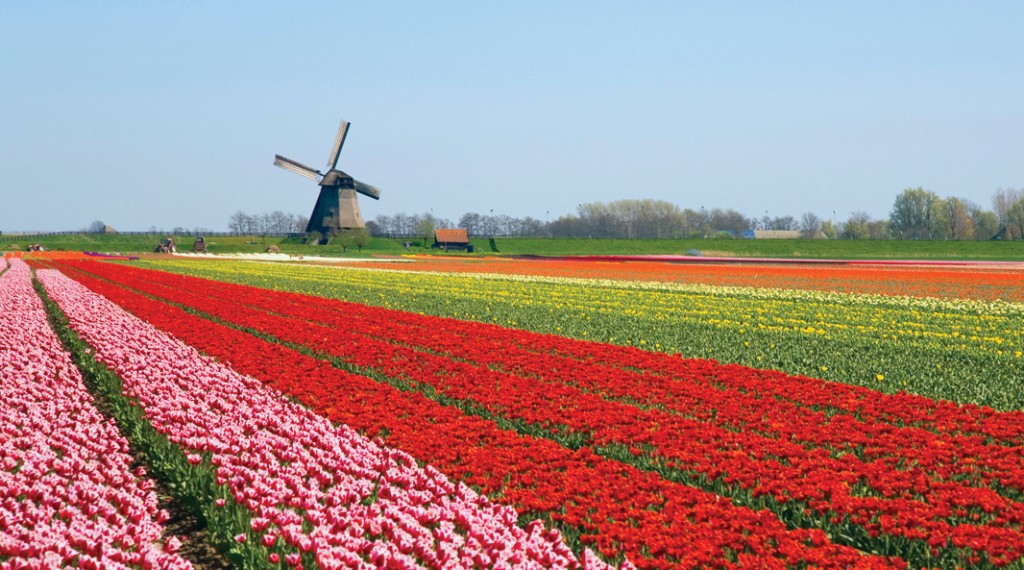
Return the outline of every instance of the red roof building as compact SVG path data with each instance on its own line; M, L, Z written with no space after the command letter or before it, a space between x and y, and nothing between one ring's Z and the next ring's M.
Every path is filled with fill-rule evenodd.
M435 229L435 242L432 247L448 250L454 249L472 251L472 247L469 242L468 231L465 229Z

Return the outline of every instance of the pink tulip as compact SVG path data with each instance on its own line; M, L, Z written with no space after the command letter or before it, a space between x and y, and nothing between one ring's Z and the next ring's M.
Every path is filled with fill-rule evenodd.
M85 390L80 373L48 324L45 308L31 285L31 271L22 261L14 258L0 281L0 419L0 516L0 567L38 568L63 567L75 562L82 568L142 567L147 566L178 569L191 568L191 564L176 554L173 539L162 544L162 512L144 470L132 469L128 445L115 426L95 409L92 396Z

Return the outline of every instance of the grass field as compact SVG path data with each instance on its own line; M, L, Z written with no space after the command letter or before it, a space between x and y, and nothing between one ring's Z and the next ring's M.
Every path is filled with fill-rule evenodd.
M410 251L403 247L403 239L373 238L361 252L350 246L347 252L336 242L326 246L308 245L299 240L279 237L221 236L206 239L210 253L258 253L273 245L283 252L306 255L349 256L395 255L430 252L453 256L514 255L560 256L565 255L622 255L685 254L693 249L708 257L765 257L788 258L964 260L1024 261L1024 242L978 241L819 240L663 239L496 238L492 243L486 238L474 238L475 254L448 253L424 247L422 238L414 241ZM25 249L29 244L40 243L52 250L134 253L151 252L162 235L120 235L70 234L51 236L0 236L0 250ZM181 251L191 251L194 238L190 236L173 236Z

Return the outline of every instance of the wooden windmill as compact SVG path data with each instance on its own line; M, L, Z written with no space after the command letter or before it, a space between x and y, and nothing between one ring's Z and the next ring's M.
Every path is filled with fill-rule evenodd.
M350 124L342 119L329 156L326 173L279 155L275 155L275 165L317 182L321 189L306 229L307 233L318 232L326 238L344 229L357 229L365 227L357 201L357 193L376 199L380 198L380 189L356 180L343 171L337 169L337 163Z

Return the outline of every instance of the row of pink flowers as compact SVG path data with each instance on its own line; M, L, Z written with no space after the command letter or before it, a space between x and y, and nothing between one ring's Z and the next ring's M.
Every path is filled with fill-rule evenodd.
M120 435L115 425L101 416L84 386L81 375L49 326L44 306L32 288L30 268L19 259L12 259L10 268L0 277L0 476L0 568L39 568L72 565L83 568L191 568L191 564L176 553L177 539L162 541L164 512L159 509L152 482L141 468L132 471L127 441Z
M286 545L295 552L309 553L322 568L363 567L494 568L596 568L608 566L588 553L578 560L557 533L536 522L521 529L514 510L494 504L462 484L454 484L431 467L420 468L411 456L368 439L344 426L338 427L249 378L198 354L195 350L138 319L56 271L42 270L37 273L48 292L67 314L73 327L96 351L96 356L122 377L126 396L137 401L155 428L184 449L194 464L209 460L217 469L217 482L227 486L235 501L252 512L251 534L238 536L237 540L258 540L268 547ZM298 564L295 556L285 560Z

